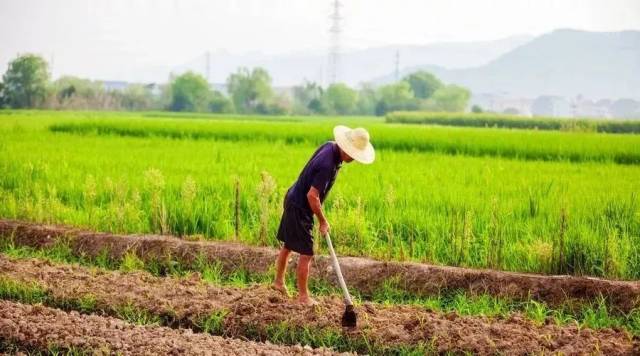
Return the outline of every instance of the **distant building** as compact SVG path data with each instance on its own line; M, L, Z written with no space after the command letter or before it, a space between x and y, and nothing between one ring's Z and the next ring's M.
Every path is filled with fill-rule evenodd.
M531 111L534 116L565 117L569 117L573 116L572 108L570 103L565 98L557 96L540 96L534 100L531 106Z
M273 87L273 90L275 94L292 98L294 95L294 88L293 86L289 86L285 87L284 86L280 87Z
M162 90L162 85L155 83L132 83L124 81L100 81L106 91L122 91L126 89L132 85L142 85L146 89L150 91L153 95L157 96L161 94Z
M524 116L531 116L531 108L532 100L527 98L522 98L512 97L506 94L498 94L482 93L472 95L470 102L470 106L477 105L481 107L484 111L500 113L523 115Z
M121 91L127 88L130 84L130 83L123 81L101 81L101 82L103 86L106 91Z
M149 90L150 91L152 95L157 96L161 95L162 91L162 86L156 83L150 83L144 85L145 89Z
M574 99L572 103L573 117L580 118L609 118L612 116L610 110L610 100L600 100L597 102L587 99L580 95Z
M640 102L632 99L619 99L612 103L611 110L613 117L617 118L636 119L640 119Z
M596 104L598 106L610 108L613 103L613 101L609 99L601 99L597 101Z
M496 111L509 114L513 114L517 113L518 115L527 116L532 116L531 107L533 100L524 98L506 98L503 100L498 101L495 105Z
M640 101L632 99L622 99L614 100L608 99L592 100L580 95L572 99L556 96L546 95L540 96L533 100L526 98L513 97L503 93L481 93L472 95L469 106L478 105L485 111L490 112L531 116L590 118L615 118L640 119Z

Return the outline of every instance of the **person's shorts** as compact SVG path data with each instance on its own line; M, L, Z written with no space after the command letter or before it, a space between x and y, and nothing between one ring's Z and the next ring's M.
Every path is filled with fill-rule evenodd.
M312 233L314 224L312 215L300 208L290 203L285 199L284 205L284 209L277 235L278 240L283 241L285 248L303 255L314 255L313 246L313 237Z

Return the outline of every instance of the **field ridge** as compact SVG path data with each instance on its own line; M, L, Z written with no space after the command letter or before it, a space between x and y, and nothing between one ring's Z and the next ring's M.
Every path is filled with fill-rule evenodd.
M552 276L411 263L377 261L372 259L356 257L340 257L341 267L349 286L367 295L393 281L395 288L420 296L462 290L480 294L484 293L498 296L524 300L530 298L558 306L566 301L587 302L604 297L609 304L623 312L640 307L640 281L619 281L588 277L564 276ZM177 261L187 266L192 265L201 257L211 262L219 262L226 271L241 269L251 273L260 274L268 273L273 266L278 250L267 247L254 247L232 242L190 241L167 235L120 235L108 233L99 233L61 226L0 219L0 235L17 245L38 248L50 247L63 240L76 255L94 258L106 251L112 259L121 259L129 252L148 262L158 262ZM335 285L335 276L328 256L316 256L311 276ZM295 268L295 262L290 264L291 269Z
M60 353L96 355L109 354L132 355L148 354L163 355L236 355L240 356L261 354L278 355L330 355L337 354L327 349L312 349L308 347L276 345L228 338L192 332L187 329L175 329L153 325L144 326L134 325L112 317L80 314L74 311L66 312L57 309L39 305L30 305L0 300L0 347L16 352L55 354Z
M567 354L581 354L601 351L607 354L631 354L638 346L638 340L621 330L607 329L596 330L579 328L574 323L563 326L551 324L537 325L517 314L511 315L508 319L459 316L454 313L443 314L412 306L384 306L368 303L358 307L359 325L356 329L340 329L340 317L344 309L342 300L335 296L318 298L319 306L311 307L296 304L271 288L257 285L242 289L207 285L193 278L154 277L144 272L125 273L31 259L15 260L0 256L0 272L7 279L41 287L57 301L66 301L73 306L75 301L90 297L96 309L112 315L124 305L171 321L172 324L190 327L209 315L224 315L222 333L227 336L264 340L305 330L313 335L331 335L332 341L345 340L359 352L385 352L385 348L396 349L425 345L437 352L470 352L483 355L499 353L522 355L534 352L561 352ZM280 339L285 344L292 341L288 336Z

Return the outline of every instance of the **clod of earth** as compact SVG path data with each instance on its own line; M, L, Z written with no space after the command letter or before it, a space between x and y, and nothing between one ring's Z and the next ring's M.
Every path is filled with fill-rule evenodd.
M552 306L559 305L571 300L588 302L604 296L608 304L624 312L640 307L640 282L607 280L595 278L567 276L548 276L411 263L383 262L365 258L341 257L340 262L345 279L351 287L366 295L381 288L389 279L398 283L395 287L417 296L426 296L441 292L464 290L474 293L524 300L530 298L545 302ZM192 242L169 236L147 235L120 235L90 232L71 228L0 219L0 236L13 236L15 244L39 248L53 245L61 238L67 239L75 254L94 257L107 250L113 258L119 259L128 252L134 252L145 261L174 259L189 266L200 256L204 256L210 261L218 261L227 272L240 269L259 274L266 273L273 265L277 253L275 249L264 247L253 247L227 242ZM330 259L326 256L316 256L312 276L335 284L335 275L332 270Z
M33 351L46 352L54 348L61 350L87 350L90 354L105 355L111 354L134 355L313 355L331 355L336 353L326 349L315 349L299 346L279 346L268 343L245 341L195 333L188 329L174 329L158 326L136 326L115 318L92 315L82 315L73 311L68 313L60 310L38 305L34 306L0 300L0 339L22 351Z
M367 303L359 307L359 328L355 330L338 329L343 304L339 297L318 298L320 303L317 307L307 307L295 304L270 288L258 285L243 289L217 287L204 284L197 278L168 278L154 277L145 272L125 273L86 268L75 265L67 265L38 260L13 260L0 255L0 275L16 281L39 284L56 300L79 300L90 294L95 301L95 308L114 315L119 306L126 305L166 318L170 316L175 325L192 327L204 317L220 311L226 311L223 330L224 336L266 339L268 329L276 325L286 325L290 328L300 330L304 328L319 333L334 332L353 342L366 338L368 342L379 347L407 346L429 344L437 352L468 352L485 355L499 353L513 355L540 353L584 354L598 352L610 355L632 354L640 350L638 342L623 331L608 329L599 330L579 329L575 326L537 325L517 314L505 319L493 319L485 317L462 317L455 314L442 314L411 306L381 306Z

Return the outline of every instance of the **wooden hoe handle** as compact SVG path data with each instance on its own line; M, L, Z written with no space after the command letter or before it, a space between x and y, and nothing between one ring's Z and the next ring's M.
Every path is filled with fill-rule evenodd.
M334 269L337 275L339 283L343 293L346 305L351 306L353 305L350 295L343 277L339 263L336 255L330 238L329 233L326 233L325 237L330 253L333 264Z

